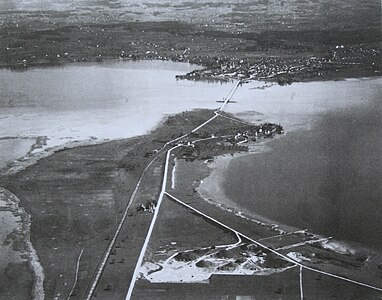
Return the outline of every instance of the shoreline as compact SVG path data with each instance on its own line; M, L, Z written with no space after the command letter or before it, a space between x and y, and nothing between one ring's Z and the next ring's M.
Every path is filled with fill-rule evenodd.
M143 139L148 136L154 131L163 127L164 121L174 114L169 114L167 115L163 115L159 123L150 130L144 135L140 135L127 138L99 140L100 139L81 140L73 141L65 143L59 146L39 150L37 153L34 153L29 157L19 160L20 164L16 164L13 168L9 170L5 173L0 175L13 175L37 163L44 158L46 158L62 150L78 148L90 146L95 146L102 148L102 144L115 141L137 141ZM220 207L239 217L255 223L260 226L264 226L262 230L267 230L271 229L280 234L288 232L295 231L293 227L284 225L265 218L263 218L255 214L249 216L240 209L230 211L224 207ZM212 165L216 163L216 162L228 165L228 162L232 159L245 155L257 153L262 153L270 148L268 144L272 139L267 140L263 140L260 142L254 143L250 150L249 154L234 154L232 157L228 155L221 157L215 157ZM202 198L206 199L199 191L199 187L197 190ZM174 186L177 186L176 178L174 178ZM204 117L204 114L199 114L199 117ZM342 248L340 247L334 246L334 248ZM286 134L291 133L287 131ZM152 142L157 142L157 140Z
M4 46L0 48L0 73L4 87L1 97L0 172L0 216L2 226L0 252L0 295L12 299L106 299L253 298L349 298L382 299L382 267L381 212L377 201L382 195L378 182L382 175L377 163L382 143L377 139L382 112L377 106L358 110L354 108L372 100L379 103L382 79L381 46L378 5L369 1L361 8L355 0L348 3L254 3L246 0L239 3L193 3L182 0L178 3L124 3L117 1L67 4L53 0L42 10L40 4L27 1L20 4L10 0L0 17ZM232 86L227 98L224 91Z
M264 140L260 142L255 142L248 146L250 150L248 153L237 153L233 155L222 155L215 157L211 163L205 162L210 170L210 174L201 180L200 183L196 189L200 197L207 202L236 215L240 217L261 225L271 227L280 233L280 234L293 231L300 230L299 228L284 224L252 212L244 212L243 208L239 206L226 196L222 187L225 169L227 168L231 160L239 157L272 151L271 149L267 144L272 140ZM282 138L278 136L277 138Z
M204 201L239 217L250 221L258 225L267 227L277 232L281 235L302 231L320 239L327 239L327 241L322 243L322 247L335 252L339 254L350 255L363 251L370 253L376 253L378 250L358 242L336 238L320 234L307 229L285 224L283 223L258 214L254 212L245 212L245 209L239 206L232 200L225 195L222 186L224 179L224 173L226 169L231 161L240 157L264 153L272 151L272 147L265 145L273 141L271 140L264 140L259 143L254 143L250 146L254 151L246 153L237 153L231 156L226 154L215 157L212 162L204 162L210 170L209 175L201 180L196 188L197 193ZM285 136L278 136L273 139L283 138Z
M226 273L222 272L215 273L211 267L214 267L216 263L213 258L214 253L212 253L211 259L206 259L204 252L210 250L212 252L221 247L227 247L226 251L233 249L244 241L239 237L243 229L239 229L231 225L232 231L237 234L238 240L232 244L220 246L212 241L208 244L196 244L194 240L189 244L195 243L195 246L184 248L184 241L177 246L178 241L174 237L177 235L171 235L177 232L168 233L166 227L162 232L169 235L158 235L157 240L152 247L158 251L151 253L147 263L141 267L141 273L151 284L160 282L166 284L177 282L185 283L198 282L202 282L208 279L210 275L240 275L234 271L237 269L237 262L229 253L224 253L223 258L230 262L220 269L223 270L225 266L230 270ZM260 239L261 235L253 238L263 244L262 240L268 240L264 243L271 249L282 252L285 255L302 264L307 264L306 268L313 267L319 274L322 269L316 266L318 264L336 264L337 259L349 265L343 270L345 273L353 267L361 266L361 262L371 260L375 253L367 250L364 247L354 248L341 241L335 240L310 233L306 230L301 230L290 232L280 232L279 227L264 227L269 224L255 223L254 227L258 226L260 232L272 231L275 233ZM170 194L169 196L178 202L187 201L183 205L202 215L206 214L207 217L214 212L221 216L220 212L222 207L212 208L211 202L204 202L199 195L195 193L192 197L190 191L178 186L178 191L173 192L181 199L188 199L186 200L179 200ZM186 167L187 163L172 167L177 170L183 169L183 173L187 172L191 173L189 179L185 179L181 177L177 178L180 181L185 180L184 184L196 183L200 182L198 174L193 174L193 167L203 165L203 161L199 160L195 162L187 162L193 165L188 172ZM163 218L168 218L172 222L183 222L192 224L193 220L188 220L185 216L181 216L177 211L178 221L172 214L167 206L167 209L162 209ZM219 161L214 160L211 164L219 165L230 159L230 156L215 156ZM195 265L196 267L196 276L187 277L187 270ZM244 220L235 220L239 223L253 220L247 218ZM333 271L330 266L326 269L325 265L322 265L325 271ZM227 215L233 212L226 209L223 214ZM219 223L219 217L217 223L224 228L226 224ZM352 266L350 262L353 259L357 261ZM330 258L334 260L325 261L325 257ZM167 205L175 205L170 200ZM247 223L246 229L253 227ZM211 237L215 235L211 233L205 236ZM285 243L277 243L285 238ZM242 217L241 215L235 214L235 216ZM173 241L170 245L167 241ZM166 253L165 249L171 250ZM298 239L304 236L303 240ZM164 227L170 226L163 224ZM164 278L157 277L162 275ZM174 273L179 276L173 276ZM221 258L221 256L215 256Z
M40 159L47 157L56 152L68 148L78 147L113 141L135 138L149 134L160 126L167 117L174 114L163 114L160 120L153 127L148 129L146 133L128 137L112 138L105 138L101 139L96 137L90 137L83 139L75 139L67 141L61 144L50 147L47 143L49 143L49 139L55 138L53 137L36 135L38 136L4 136L0 137L0 142L8 139L13 140L22 139L35 139L36 141L31 147L31 148L26 154L11 161L5 162L3 167L0 165L0 175L14 174L37 162ZM354 81L365 81L374 80L377 78L382 78L382 76L378 76L342 78L337 80L328 80L328 82L345 81L351 82ZM108 62L120 62L116 59L112 59L102 62L87 62L65 63L64 65L78 64L79 65L91 65L97 64L101 65ZM252 115L252 111L243 111L234 113L237 117L242 118L251 122L246 116L246 114L251 113ZM269 86L263 86L248 88L251 90L261 90L265 88L271 88L278 85L273 83ZM317 80L314 80L306 82L294 82L297 83L318 83L323 81ZM252 79L251 82L266 83L268 81L260 80L256 80ZM265 115L261 112L253 112L261 116ZM306 124L308 130L310 124ZM133 60L124 61L124 62L133 61ZM141 60L145 62L150 60ZM208 81L208 79L204 79L203 81ZM288 134L289 130L285 133Z
M161 127L166 120L172 114L164 114L157 124L151 128L144 134L140 134L128 137L112 138L104 138L90 137L87 139L83 139L67 141L61 144L53 146L47 146L48 136L41 136L29 137L25 136L15 137L0 137L0 140L13 139L35 139L36 141L31 146L29 151L25 155L8 162L4 164L4 167L0 166L0 177L5 176L14 175L26 169L27 168L36 164L42 159L46 158L60 151L80 147L84 147L104 144L104 143L121 141L126 142L140 138L143 138Z
M182 122L182 128L168 121L168 116L163 116L160 123L151 129L149 134L127 138L108 140L96 140L78 141L41 151L20 162L1 176L4 181L4 186L20 198L26 211L32 216L35 226L32 226L32 240L39 254L42 258L42 264L46 269L46 276L44 286L47 299L57 290L61 294L66 289L66 285L57 285L54 280L56 275L65 274L60 280L67 283L73 270L68 266L71 253L66 253L66 245L82 246L83 241L92 237L91 243L96 244L101 249L87 250L85 257L95 264L95 256L99 254L107 238L99 240L95 238L101 232L105 235L114 228L114 222L125 205L125 195L130 193L142 171L149 157L164 144L158 141L163 138L167 140L173 135L179 135L178 130L186 130L204 121L206 116L212 114L212 110L198 110L184 114L179 113L176 118L189 117L194 123ZM52 260L59 255L69 257L67 262L52 270ZM94 229L90 231L77 230L79 223ZM64 170L73 158L78 161L69 171ZM73 228L73 233L69 235L69 230L58 222L64 222ZM88 205L97 209L92 210L93 218L89 217ZM142 199L137 197L137 201L130 209L135 213L135 207ZM86 287L82 284L87 278L80 280L81 292ZM104 226L96 225L97 222L103 222ZM130 180L125 181L127 172ZM61 183L63 188L56 189ZM46 223L52 224L46 229ZM38 186L42 179L44 184ZM131 156L136 157L131 162ZM56 247L49 247L50 243ZM68 205L67 199L72 202ZM55 154L59 159L53 158ZM51 256L52 252L56 255Z
M25 155L6 164L11 166L5 166L0 169L0 177L1 175L5 176L14 175L19 172L24 170L29 167L35 165L40 160L48 157L60 151L68 149L72 149L78 147L83 147L105 143L111 141L117 141L123 139L104 140L106 139L100 140L89 139L87 140L75 140L64 143L60 145L40 149L39 151L33 153L37 148L27 152ZM36 143L31 146L33 147Z
M15 228L12 233L16 235L16 237L12 238L12 243L20 242L23 246L21 247L13 244L13 252L19 252L22 259L25 259L24 254L25 252L27 256L28 268L33 274L33 278L32 299L37 300L42 300L45 298L43 285L45 276L44 274L44 270L40 262L40 260L31 240L31 219L30 215L26 212L24 208L20 206L20 199L10 191L0 186L0 193L4 195L7 201L11 207L11 210L14 216L19 216L20 218L19 224L20 229ZM18 262L22 264L22 261Z
M21 63L0 64L0 70L3 69L21 72L25 72L30 69L49 68L63 67L76 65L81 66L100 65L110 63L120 63L156 61L180 63L189 64L196 67L192 72L205 71L210 69L210 66L206 63L197 64L191 60L185 60L175 57L161 58L157 57L151 58L134 59L130 58L117 58L107 57L100 61L71 61L49 62L35 62L27 64ZM292 81L285 84L278 83L277 76L261 77L244 77L236 75L231 75L224 77L219 76L202 78L194 78L186 76L190 73L176 75L176 80L196 81L207 82L215 81L216 82L228 82L233 80L252 81L256 81L274 84L283 86L295 83L324 82L332 81L363 80L372 79L378 77L382 77L382 73L376 73L371 71L369 72L361 72L351 72L351 74L342 74L338 73L327 77L296 78Z
M274 222L265 223L263 224L261 222L256 224L260 227L261 232L262 231L268 231L271 229L276 232L278 233L282 233L282 231L280 231L281 226ZM261 147L264 150L268 146L264 145L271 141L272 140L264 140L260 143L254 144L254 152L256 152L256 150L262 150L257 148ZM107 142L109 141L104 141L101 143L97 143L100 145L95 145L97 146L92 150L96 153L100 152L98 150L103 148L102 144L108 144L103 142ZM81 146L78 142L71 145L72 147L70 148L76 148L85 147L89 145L82 144ZM242 214L236 214L236 216L243 218L243 217L247 219L245 220L254 221L250 218L248 219L246 215ZM131 141L136 141L140 138L142 138L145 136L140 136L138 137L130 138ZM119 158L115 158L115 164L116 166L120 166ZM204 118L204 115L201 113L196 113L196 116L197 114L199 118ZM41 198L36 190L35 199ZM172 131L167 131L164 133L168 134L174 132ZM52 181L52 187L58 183ZM57 148L56 151L53 151L49 154L53 154L57 152ZM228 159L232 157L226 155L226 159ZM150 148L150 149L154 147L153 143L152 145L151 143ZM126 168L131 167L130 165L126 165ZM121 140L125 141L130 139L121 139ZM29 190L24 192L30 194ZM236 158L238 156L237 155L241 156L241 154L236 154ZM197 124L199 124L199 120L196 120ZM156 127L158 128L162 128L160 125ZM158 133L158 136L162 137L162 135ZM83 160L84 159L79 156L79 159ZM41 174L41 178L45 178ZM79 178L77 177L73 177L73 179ZM72 192L72 189L67 190ZM50 193L54 190L49 190ZM111 169L109 170L114 170L114 167ZM175 185L177 184L175 178ZM166 117L167 116L162 117L165 119ZM105 168L110 168L106 166L105 166ZM43 156L39 159L44 158ZM48 291L45 292L48 294ZM155 138L155 134L154 132L154 136ZM99 148L95 148L97 147L101 147ZM98 173L98 169L97 167L97 171ZM59 176L56 178L60 178ZM55 214L51 214L54 215L55 217ZM32 183L31 186L33 186ZM49 280L48 277L47 280ZM66 153L69 154L71 153Z

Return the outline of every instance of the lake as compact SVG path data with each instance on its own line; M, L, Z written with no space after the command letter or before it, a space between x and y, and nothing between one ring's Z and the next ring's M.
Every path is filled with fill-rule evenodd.
M382 159L382 103L380 97L382 93L382 80L377 79L319 83L299 84L284 89L283 97L276 93L270 102L260 103L257 110L271 115L274 120L285 119L290 131L283 137L267 143L269 151L240 157L231 160L225 170L221 185L227 197L236 205L236 209L257 214L280 223L307 229L311 231L344 240L365 244L371 247L382 249ZM305 93L299 89L304 86L308 89ZM297 120L306 120L301 123Z
M28 140L41 136L48 136L46 148L77 140L86 140L90 138L105 139L124 138L144 134L156 126L164 116L195 108L215 108L219 106L216 100L221 100L231 89L233 83L219 84L175 80L175 75L186 73L198 67L190 64L159 61L146 61L134 62L114 62L98 64L66 65L62 67L32 68L25 72L16 72L0 68L0 136L3 140L0 144L0 165L16 158L20 153L29 151ZM24 137L21 142L14 139Z
M233 98L238 103L228 105L227 110L249 121L258 122L270 121L282 124L286 130L286 136L267 143L271 151L234 158L225 169L220 183L225 194L236 209L257 214L284 224L310 229L315 232L366 243L380 247L382 242L377 240L382 226L381 198L382 116L380 99L382 78L324 82L298 83L283 87L261 82L252 82L239 88ZM175 75L186 73L197 67L189 64L157 61L111 62L99 64L77 64L46 68L33 68L25 72L16 72L0 69L0 166L25 155L40 136L46 136L47 140L42 149L80 140L100 140L122 138L145 134L156 126L165 115L198 108L215 108L220 105L215 100L221 100L228 94L234 83L212 83L175 80Z

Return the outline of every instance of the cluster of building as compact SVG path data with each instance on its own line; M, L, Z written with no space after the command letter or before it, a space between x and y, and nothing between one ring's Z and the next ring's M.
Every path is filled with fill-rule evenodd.
M148 201L144 204L139 205L136 209L139 212L146 212L153 213L155 210L156 204L157 206L157 201L155 200L150 200L152 201Z
M326 71L333 71L337 72L342 69L357 66L378 73L381 67L378 58L381 54L379 49L370 48L359 46L350 46L338 45L330 48L328 56L322 57L313 56L309 57L296 57L290 58L268 57L261 58L255 61L252 59L217 59L211 67L193 71L185 75L177 76L177 79L201 80L208 79L221 80L240 79L277 80L280 84L291 83L295 76L320 77L324 76ZM290 77L290 82L284 79Z
M276 134L281 134L285 131L282 126L278 124L268 123L257 125L250 125L239 127L232 127L219 130L214 134L207 136L205 131L201 132L203 138L208 138L204 141L200 141L197 143L193 143L189 141L183 141L182 144L186 147L182 147L177 156L183 159L190 160L201 159L199 160L213 159L214 156L225 154L233 154L237 152L248 152L248 147L243 144L265 138L271 138ZM196 132L191 138L201 138Z
M257 125L250 125L237 128L232 128L224 129L220 130L217 134L223 136L229 136L224 140L234 145L237 144L247 143L249 141L256 141L257 139L273 137L275 134L282 134L284 131L283 127L279 124L267 123Z

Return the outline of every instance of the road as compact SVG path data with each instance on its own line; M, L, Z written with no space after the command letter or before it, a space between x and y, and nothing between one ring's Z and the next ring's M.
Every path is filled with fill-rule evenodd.
M165 143L146 167L142 173L125 209L123 215L113 236L103 257L86 297L86 300L90 300L93 296L111 253L127 217L129 211L138 191L142 181L151 165L156 161L167 147L188 136L191 132L195 132L203 127L220 115L218 112L223 110L225 106L231 99L241 82L239 79L229 93L223 104L214 113L212 117L189 132L179 137ZM144 253L143 248L147 248L146 239L148 241L152 230L151 225L154 226L156 218L155 214L159 209L163 196L162 191L157 202L157 208L155 211L153 219L148 232L136 266L137 272L135 271L130 285L126 299L130 299L133 288L135 284L137 273L139 269L138 265L139 259L143 259ZM165 171L166 175L168 170L168 161L169 153L179 146L175 146L167 151L167 156L165 166ZM164 185L168 176L164 176L162 180Z
M152 232L153 231L163 198L166 193L166 189L167 177L169 162L171 151L184 145L178 145L168 150L166 158L164 171L162 185L162 189L158 199L154 214L143 246L140 253L134 272L128 291L126 296L126 300L131 299L132 293L139 275L139 271L142 264L143 260ZM188 136L191 132L195 132L199 130L205 126L216 118L220 116L219 112L222 111L227 104L231 99L238 87L242 83L239 79L229 93L221 107L215 111L213 116L209 119L182 136L166 143L164 147L182 139ZM210 137L206 139L211 139ZM205 139L201 139L200 141Z
M139 271L142 264L145 253L153 230L155 225L163 198L165 194L167 181L167 177L170 157L171 151L181 146L176 146L167 151L164 171L162 185L162 187L154 213L152 220L143 245L138 259L128 291L126 299L130 299L137 279L138 279Z
M82 248L80 252L77 260L75 276L72 288L70 292L68 298L67 296L67 300L69 300L73 294L74 291L77 284L79 270L80 262L82 256L84 251L84 248Z
M99 282L108 260L112 250L115 245L116 241L126 219L130 208L135 198L140 186L143 179L147 171L150 167L161 155L164 148L162 148L155 156L146 167L143 171L137 183L133 192L130 197L129 201L124 211L123 215L113 236L103 257L100 265L98 269L95 277L86 296L86 300L90 300L94 293Z
M382 292L382 288L374 286L334 274L316 269L305 265L265 245L219 221L210 216L199 211L168 193L166 189L171 152L177 148L184 146L180 144L167 150L163 176L161 192L158 198L157 205L147 233L135 267L133 276L129 286L125 300L130 300L132 296L136 282L138 279L140 270L147 247L154 229L161 205L165 195L171 198L175 201L208 219L233 232L239 239L244 238L289 262L300 268L300 287L301 299L303 299L303 269L309 270L318 273L355 284ZM128 205L105 255L101 265L97 273L96 279L93 283L87 299L90 299L96 287L105 265L119 233L126 218L128 209L129 209L135 197L144 176L147 170L152 164L169 145L172 145L186 137L192 132L196 132L218 117L226 117L220 114L232 98L237 89L241 85L241 81L238 81L231 90L221 107L215 111L213 116L189 132L181 136L166 143L160 150L157 155L147 166L141 176L130 198ZM204 141L202 139L194 142Z
M327 272L316 269L305 265L300 262L293 259L283 254L278 251L268 247L265 245L243 233L235 229L196 209L177 198L169 193L165 192L166 195L171 198L175 201L191 210L205 218L219 225L224 228L229 230L235 234L240 236L246 239L268 251L273 253L283 259L290 262L303 269L309 270L313 272L328 276L362 286L368 288L382 292L382 288L374 286L354 280L341 276Z

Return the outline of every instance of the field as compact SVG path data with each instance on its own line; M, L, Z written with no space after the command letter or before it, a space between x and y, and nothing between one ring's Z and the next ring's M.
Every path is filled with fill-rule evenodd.
M159 216L145 255L144 263L141 269L141 277L137 284L133 294L133 299L177 299L182 296L186 299L220 299L225 297L229 299L241 296L251 298L282 299L299 298L301 287L305 296L314 299L330 299L345 295L350 299L361 299L362 295L373 300L380 296L381 292L344 280L346 277L359 282L378 286L381 272L377 265L381 258L379 254L361 248L347 253L335 251L325 248L326 239L301 230L283 227L277 227L246 219L230 210L225 210L205 201L195 192L195 188L207 172L205 162L199 161L188 162L178 158L176 164L175 186L168 177L167 190L171 196L166 197L160 209ZM274 249L285 257L292 257L314 271L305 268L299 274L299 268L270 251ZM228 229L225 224L241 234L235 237L234 231ZM263 246L259 246L247 237L260 242ZM342 278L337 278L326 275L329 273ZM185 204L175 201L173 197L181 200ZM206 218L201 213L212 217L213 219ZM223 222L223 226L212 219Z
M265 0L255 2L247 0L238 1L222 0L197 1L173 0L164 2L159 0L149 0L144 2L136 0L99 0L95 1L83 0L58 1L52 0L43 2L26 0L18 1L8 0L0 4L5 20L12 20L12 15L18 21L17 13L23 14L30 19L48 23L76 23L80 21L88 23L104 23L112 20L119 21L177 21L181 20L190 23L226 30L244 29L249 31L280 30L291 29L299 31L303 28L307 30L317 29L322 30L363 30L371 28L377 29L381 21L380 16L380 2L376 0L363 1L361 6L357 0L342 0L335 1L325 0L297 0L287 1Z
M114 141L101 144L60 150L31 166L13 175L0 176L1 185L17 195L26 211L31 217L31 240L38 254L45 273L45 295L49 300L64 295L68 296L74 283L77 261L80 257L77 283L73 297L83 298L88 290L103 256L109 244L137 183L147 164L153 159L157 159L146 172L141 186L129 209L128 221L125 225L115 244L99 288L101 292L112 282L116 283L120 271L125 274L116 291L120 298L126 293L126 287L130 280L131 273L142 245L152 215L148 211L138 212L137 208L157 198L161 181L162 169L164 156L163 152L157 152L166 142L177 137L202 123L213 114L208 110L197 110L169 117L155 130L150 135L124 140ZM215 124L211 129L231 126L231 121L224 119ZM22 289L16 297L26 297ZM118 266L119 272L114 271Z
M314 63L315 70L292 75L292 81L317 80L321 75L326 79L380 75L381 66L380 59L381 33L380 2L375 0L369 0L360 4L356 1L321 1L296 0L287 2L266 0L255 3L248 1L210 1L206 3L183 1L160 2L120 1L74 1L56 4L55 0L43 5L31 1L17 2L7 1L0 13L0 36L4 46L0 48L0 65L24 68L35 65L48 65L72 62L101 61L107 59L167 59L197 63L208 67L223 68L226 62L241 67L244 76L251 67L259 65L268 69L265 75L271 75L273 69L283 66L289 66L288 71L307 63L307 59L314 57L337 64L321 67Z
M197 192L198 184L210 173L205 161L220 155L246 151L247 147L233 140L244 137L232 115L219 116L194 135L172 143L165 143L183 135L213 116L213 111L199 110L167 117L161 126L148 135L94 145L57 150L50 156L13 175L0 175L0 185L17 195L26 211L31 217L31 240L40 258L45 274L44 290L47 299L84 299L95 282L93 296L99 299L124 299L149 227L160 191L166 150L178 142L182 144L170 159L170 173L176 165L178 177L165 178L170 195L166 195L144 259L146 271L138 282L133 295L136 299L179 299L181 294L186 299L206 299L257 296L261 298L298 298L302 289L301 277L307 298L333 298L343 295L357 299L364 295L379 298L381 293L358 284L338 280L319 272L328 272L377 285L382 274L380 254L357 249L354 253L339 253L324 247L320 237L307 232L295 232L293 228L282 228L246 218L203 200ZM322 80L381 75L381 2L376 0L357 1L305 0L280 1L272 0L248 1L190 1L86 0L58 1L8 0L0 2L0 66L22 71L34 66L48 66L79 62L100 62L104 60L125 60L156 59L189 62L201 65L204 69L182 75L178 79L222 80L239 79L238 84L252 79L273 80L287 85L295 81ZM155 273L168 271L174 264L181 271L186 267L193 267L208 278L189 284L172 281L159 283ZM12 296L16 299L28 298L32 279L26 274L26 285ZM4 281L17 283L14 271L26 269L26 264L20 264L9 271ZM257 273L253 276L237 276L238 270ZM222 135L230 131L231 146ZM299 270L301 260L307 268ZM196 142L200 137L212 140ZM98 271L103 277L95 281ZM210 135L221 132L217 139ZM264 240L261 246L253 241Z

